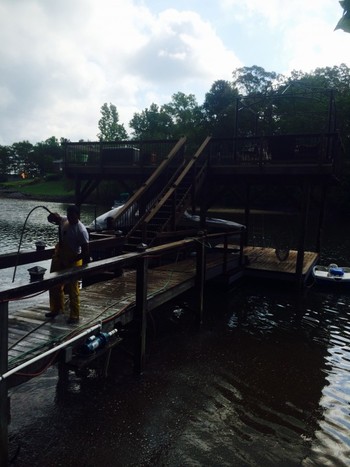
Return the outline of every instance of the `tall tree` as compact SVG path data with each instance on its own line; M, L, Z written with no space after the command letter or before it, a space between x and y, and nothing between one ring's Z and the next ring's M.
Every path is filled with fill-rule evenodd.
M101 117L98 123L98 127L100 131L97 136L101 141L111 141L124 140L128 138L124 125L119 123L119 115L116 106L110 103L111 104L104 103L101 108Z
M56 137L52 136L44 141L45 142L40 142L35 145L32 157L37 166L39 174L42 176L47 174L53 171L53 161L63 159L64 155L64 150L63 145Z
M203 107L206 123L207 132L213 136L218 137L232 136L234 131L234 124L236 103L236 99L238 95L238 91L228 81L222 80L218 80L213 83L209 92L205 96Z
M250 67L241 67L233 71L233 82L234 86L242 95L261 94L265 94L270 92L283 80L283 76L274 72L268 72L262 67L261 67L255 65Z
M10 172L11 150L11 147L7 146L0 146L0 180L3 181L7 179L7 176Z
M167 139L171 137L172 133L172 127L173 125L171 116L168 114L156 104L152 103L149 108L147 108L139 113L135 113L129 125L133 130L133 136L137 139L149 140L150 139Z
M193 94L186 94L182 92L173 94L171 102L162 106L161 110L168 114L171 118L173 123L173 136L178 138L185 135L190 139L197 141L202 136L203 128L203 116L201 108L198 104L196 98Z
M21 141L23 142L13 143L12 146L11 162L10 164L12 167L12 173L16 173L19 175L22 173L30 176L34 176L38 174L37 170L37 166L33 160L33 145L28 141Z

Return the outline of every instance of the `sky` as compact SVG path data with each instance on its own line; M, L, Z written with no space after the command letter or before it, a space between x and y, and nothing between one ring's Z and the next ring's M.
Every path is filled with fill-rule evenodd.
M27 140L34 144L54 136L75 141L83 140L96 141L102 104L111 103L117 107L119 118L130 134L129 122L135 113L143 111L153 103L160 105L170 102L176 92L195 95L198 104L202 104L213 83L220 79L232 81L232 72L239 67L258 65L266 70L288 75L292 70L313 71L318 67L350 65L350 34L334 29L343 12L338 0L158 0L0 0L0 146Z

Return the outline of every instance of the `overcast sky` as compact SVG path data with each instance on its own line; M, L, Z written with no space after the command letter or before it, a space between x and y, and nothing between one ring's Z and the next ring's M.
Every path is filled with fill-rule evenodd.
M257 65L269 71L287 74L293 69L309 71L319 67L339 65L344 62L350 67L350 34L334 29L343 12L338 0L176 0L0 0L0 145L27 140L35 144L52 136L68 138L72 141L97 139L100 109L104 102L116 104L121 123L127 126L134 113L142 111L153 102L159 105L169 102L175 92L193 93L200 105L216 79L232 80L232 70L239 67Z

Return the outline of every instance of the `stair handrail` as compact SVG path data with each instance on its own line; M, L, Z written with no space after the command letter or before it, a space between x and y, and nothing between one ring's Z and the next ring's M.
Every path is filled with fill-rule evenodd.
M169 166L179 154L187 139L185 136L184 136L179 139L175 145L164 159L157 168L135 193L129 198L123 206L119 209L114 218L117 228L118 226L118 222L123 218L121 217L126 216L129 211L131 215L135 215L138 208L138 203L140 200L155 182L161 175ZM181 167L184 161L178 166Z
M204 150L208 144L212 137L207 137L187 164L181 173L176 180L169 189L168 191L157 204L149 213L145 220L148 224L151 219L159 210L170 197L179 186L185 177L190 171L199 159L204 154ZM204 165L198 173L197 176L201 176L206 168L206 165Z
M142 224L143 240L147 240L147 229L148 225L152 219L159 211L166 201L168 201L185 178L193 168L198 161L204 155L208 155L204 151L212 137L208 136L197 150L175 181L171 186L163 197L159 201L149 212L142 220ZM207 158L201 169L196 175L196 181L200 180L202 177L202 181L206 170L208 162L208 156ZM177 204L179 205L187 195L189 190L192 189L192 184L182 198ZM181 212L177 213L176 221L179 216L182 215L186 208ZM164 224L163 229L164 231L164 226L167 225L170 219ZM133 228L130 233L135 229ZM137 224L140 226L140 223Z

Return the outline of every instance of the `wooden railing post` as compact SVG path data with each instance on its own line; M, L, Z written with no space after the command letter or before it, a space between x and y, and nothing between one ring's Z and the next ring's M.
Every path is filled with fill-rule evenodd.
M223 272L224 276L227 272L228 260L228 235L225 234L224 239L224 249L223 266Z
M296 263L296 276L298 288L299 292L301 292L303 285L302 279L303 271L304 258L305 248L305 240L306 236L309 213L311 193L311 186L305 182L304 183L303 191L302 208L301 218L300 235L298 245L298 249Z
M147 293L148 271L148 257L140 257L137 261L136 273L137 271L136 280L136 294L135 319L137 332L136 333L134 368L135 373L140 374L143 372L145 356L146 338L147 308Z
M197 244L196 255L196 284L195 289L196 291L198 308L197 315L197 323L199 327L202 323L203 318L204 302L204 291L205 277L206 267L205 244L205 236L203 235L199 240Z
M8 465L8 404L7 383L7 379L1 379L0 382L0 465L4 466ZM0 377L8 371L8 301L4 302L0 302Z

